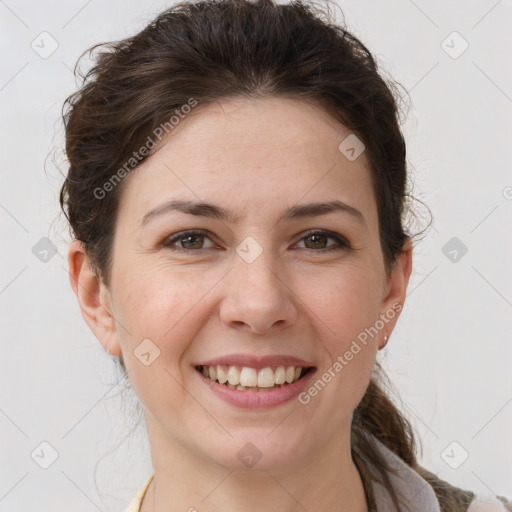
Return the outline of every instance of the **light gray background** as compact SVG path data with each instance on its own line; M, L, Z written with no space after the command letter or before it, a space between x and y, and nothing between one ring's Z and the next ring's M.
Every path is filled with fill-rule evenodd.
M357 1L340 2L349 26L377 56L382 67L409 89L413 103L404 129L408 146L408 159L414 171L414 194L429 205L434 217L433 228L416 247L413 275L402 317L385 350L379 354L423 443L420 463L450 483L477 492L491 492L512 497L512 384L510 335L512 306L512 209L511 140L512 132L511 1ZM0 511L42 510L86 512L123 510L152 471L144 425L127 438L134 425L134 397L120 395L119 377L110 360L84 322L68 281L66 224L58 218L58 190L63 180L48 154L63 145L60 113L63 100L77 87L71 70L81 52L95 43L124 38L143 28L169 2L83 0L35 2L9 0L0 2L2 60L0 68L1 145L0 226L2 241L0 280L1 343L0 372ZM451 58L441 44L455 30L470 44L458 58ZM32 40L42 46L40 33L46 30L59 43L56 51L44 60L31 47ZM42 237L49 237L59 251L44 264L31 250ZM469 249L457 262L450 261L441 249L455 236ZM59 454L49 469L42 469L30 455L40 462L52 452L45 441ZM444 44L460 50L461 41L450 37ZM458 469L454 468L466 450L470 456Z

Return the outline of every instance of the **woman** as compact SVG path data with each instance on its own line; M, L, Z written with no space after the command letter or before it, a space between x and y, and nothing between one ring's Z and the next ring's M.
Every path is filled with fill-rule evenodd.
M386 345L403 307L412 266L412 237L402 225L406 191L406 147L399 127L397 106L389 85L379 76L373 57L361 42L339 26L331 25L306 3L279 5L271 1L226 1L176 4L134 37L107 45L79 91L67 99L66 148L70 166L60 197L75 239L69 249L70 280L86 321L107 352L118 357L144 407L154 472L130 505L128 511L221 510L445 511L512 510L512 504L502 497L481 497L443 482L416 462L414 432L379 386L380 373L375 354Z

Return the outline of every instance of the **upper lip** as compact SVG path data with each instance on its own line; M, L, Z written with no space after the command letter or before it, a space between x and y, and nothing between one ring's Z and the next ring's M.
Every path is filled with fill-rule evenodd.
M299 366L305 368L314 366L313 364L305 360L289 355L270 355L257 357L257 356L241 354L232 354L211 359L200 363L200 365L209 366L215 366L219 365L228 366L232 366L249 367L257 369L275 366Z

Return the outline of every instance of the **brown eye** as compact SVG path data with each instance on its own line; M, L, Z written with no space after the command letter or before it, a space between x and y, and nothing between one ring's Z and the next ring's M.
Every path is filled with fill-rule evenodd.
M179 240L179 244L184 244L184 248L189 249L198 249L202 248L204 242L203 237L203 235L187 235L186 237Z
M185 231L166 239L162 244L162 246L175 251L182 252L190 252L213 248L215 246L212 242L210 246L205 246L204 240L212 240L204 231ZM350 245L343 237L331 232L321 230L318 230L307 233L300 241L305 241L305 249L309 249L318 252L324 252L334 250L346 250L350 249ZM328 240L334 240L334 244L328 245Z
M206 234L200 231L190 231L186 232L183 232L164 241L162 245L172 250L183 251L191 251L214 247L213 244L209 247L204 247L204 240L209 238ZM174 245L176 244L181 244L181 246Z
M308 246L308 244L306 241L306 246L309 248L319 249L317 248L323 249L329 237L326 236L322 234L314 234L304 238L304 240L308 240L311 241L311 246Z
M306 241L305 243L306 249L311 249L319 252L324 251L347 249L351 248L348 242L338 235L337 234L321 230L308 233L305 237L303 237L301 241ZM328 245L328 239L334 240L335 244Z

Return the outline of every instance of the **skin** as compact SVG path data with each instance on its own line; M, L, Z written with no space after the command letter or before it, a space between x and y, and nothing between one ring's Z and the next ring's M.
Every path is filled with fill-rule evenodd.
M367 511L362 482L350 452L352 414L368 386L376 354L393 329L400 314L396 314L316 397L304 406L294 400L268 410L244 411L224 402L205 387L193 366L213 357L233 353L262 355L289 354L311 361L320 377L362 332L398 303L403 305L412 265L412 248L408 240L387 279L378 232L378 215L365 153L351 162L337 148L350 131L313 103L291 99L226 100L194 109L178 126L164 145L128 176L120 203L113 249L113 265L109 289L93 274L81 243L74 240L69 249L70 280L86 323L111 355L123 355L131 383L144 407L155 476L143 500L142 511L237 511L279 510L287 512L308 510ZM241 219L236 223L172 212L157 217L140 229L140 220L150 209L171 198L208 201L233 210ZM288 206L339 199L362 212L364 223L343 212L279 222L278 218ZM166 239L188 229L204 229L209 235L175 244L183 253L159 245ZM347 239L351 246L325 252L320 249L337 245L336 239L320 237L318 244L304 233L312 229L327 229ZM147 337L159 348L161 354L147 367L132 352ZM249 235L259 243L264 252L250 264L234 250ZM251 469L244 466L236 455L249 440L263 455Z

